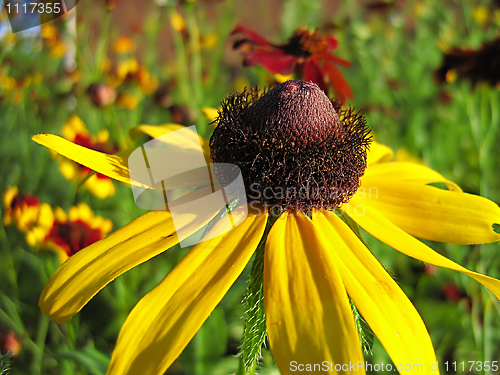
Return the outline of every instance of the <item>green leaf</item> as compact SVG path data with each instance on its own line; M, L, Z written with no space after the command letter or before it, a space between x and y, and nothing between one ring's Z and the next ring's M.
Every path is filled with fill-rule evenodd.
M240 369L240 374L254 374L261 354L261 349L266 337L267 333L263 299L264 300L263 288L264 270L264 261L265 245L269 231L278 217L270 212L265 232L257 249L252 266L250 277L246 293L243 301L245 308L245 321L243 339L242 345L239 352L244 369Z
M355 324L360 338L361 345L365 353L370 354L372 350L374 342L374 333L359 312L353 301L349 299L355 320Z
M11 367L11 366L10 362L14 354L9 352L0 356L0 375L7 375Z

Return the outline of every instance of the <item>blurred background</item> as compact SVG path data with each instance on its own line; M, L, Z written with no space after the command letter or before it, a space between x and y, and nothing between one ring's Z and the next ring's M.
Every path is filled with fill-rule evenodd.
M500 165L500 1L490 0L345 0L225 0L171 1L94 0L80 2L70 13L34 28L13 35L3 3L0 7L0 189L3 193L3 225L0 231L0 342L2 353L13 351L8 374L104 374L121 325L135 304L171 270L187 251L178 247L120 276L88 303L80 313L60 326L39 311L38 298L46 281L62 261L84 247L146 212L136 207L130 188L54 155L29 139L37 133L54 133L79 144L110 154L142 145L148 139L132 130L141 124L196 124L201 135L210 136L214 110L231 92L252 86L269 87L288 78L259 64L243 66L249 44L237 43L249 35L232 31L239 25L255 32L274 45L283 47L301 25L338 41L332 55L349 63L338 63L337 70L351 89L344 102L363 112L376 140L393 148L396 159L425 163L472 194L480 194L500 204L500 179L497 172ZM500 360L500 302L475 281L461 274L429 266L400 254L363 232L370 248L417 307L430 333L443 373L474 374L500 373L452 366L452 362ZM242 337L244 308L241 302L250 272L246 269L167 374L230 374L238 372L238 350ZM427 242L432 248L469 269L500 278L500 245L461 246ZM373 364L391 361L377 340L365 359ZM278 374L269 351L264 349L259 374ZM337 93L334 80L329 81L330 96Z

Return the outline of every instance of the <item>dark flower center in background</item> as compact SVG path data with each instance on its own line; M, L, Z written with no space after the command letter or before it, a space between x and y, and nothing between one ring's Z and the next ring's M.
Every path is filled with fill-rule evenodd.
M287 53L294 56L307 58L311 56L329 52L331 48L327 38L319 33L312 33L308 30L300 27L292 36L285 45L282 45L282 49Z
M55 221L49 233L46 237L45 241L51 241L62 248L66 252L68 256L72 256L80 250L98 241L104 237L100 229L91 228L89 224L81 220L77 220L75 221L69 221L65 223L62 223Z
M28 194L19 194L14 197L14 198L11 203L11 208L16 208L21 207L24 205L32 207L33 206L37 206L41 205L39 199L35 196Z
M234 164L241 169L249 201L257 201L282 209L302 209L337 207L349 200L359 187L359 180L366 168L367 149L371 138L364 118L350 109L340 109L339 103L331 101L316 84L299 81L287 81L262 95L257 89L234 94L223 102L215 130L210 141L211 155L214 162ZM227 178L221 177L220 182L224 185L228 184Z

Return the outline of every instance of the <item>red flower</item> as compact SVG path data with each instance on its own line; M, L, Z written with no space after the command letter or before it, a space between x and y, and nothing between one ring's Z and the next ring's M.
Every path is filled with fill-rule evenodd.
M332 86L336 97L340 102L345 102L346 96L352 99L353 95L349 86L336 65L350 66L351 63L335 56L331 53L339 46L337 40L333 37L326 37L316 31L312 32L304 28L298 28L285 45L274 45L258 34L241 26L237 26L232 34L240 35L244 38L234 42L233 48L240 51L244 58L244 66L251 66L260 65L273 74L280 74L287 75L295 73L296 78L315 83L328 94L328 87L327 82Z

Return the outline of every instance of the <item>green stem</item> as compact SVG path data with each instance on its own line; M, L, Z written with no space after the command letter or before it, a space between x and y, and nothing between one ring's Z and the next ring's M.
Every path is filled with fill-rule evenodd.
M38 329L37 330L35 343L38 350L33 351L33 361L31 365L31 374L37 375L42 373L42 365L44 349L46 339L49 325L49 319L46 315L41 315L39 319Z
M187 3L185 8L187 28L189 37L189 55L191 58L191 68L193 91L197 109L199 108L201 103L203 103L202 64L200 49L200 34L195 13L195 7L194 3Z
M102 67L107 54L108 42L109 42L110 26L111 12L107 9L103 18L102 27L97 46L97 54L95 70L95 75L97 80L100 80L102 73Z
M174 43L176 60L177 86L180 92L182 102L186 104L190 109L194 110L190 87L189 74L187 66L188 66L183 38L181 33L179 31L172 27L172 35ZM169 7L168 10L169 20L177 13L175 7Z
M235 10L235 5L234 0L227 0L225 8L223 13L220 18L220 23L217 28L218 34L218 39L225 40L230 32L230 31L233 26ZM225 43L218 43L216 48L211 56L212 63L211 64L208 76L209 81L208 86L212 93L214 89L213 85L219 84L219 71L221 67L221 63L224 53L225 47Z

